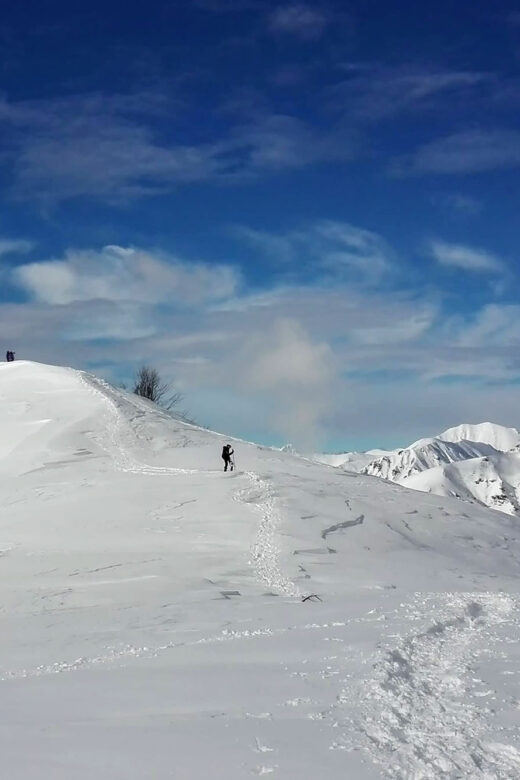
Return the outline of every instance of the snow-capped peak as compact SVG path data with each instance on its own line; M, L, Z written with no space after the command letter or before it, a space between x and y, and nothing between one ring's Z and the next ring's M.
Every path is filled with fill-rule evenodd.
M437 438L447 442L456 442L466 441L482 443L490 445L495 449L504 452L508 451L520 444L520 433L516 428L508 427L488 422L477 424L463 424L449 429L438 435Z

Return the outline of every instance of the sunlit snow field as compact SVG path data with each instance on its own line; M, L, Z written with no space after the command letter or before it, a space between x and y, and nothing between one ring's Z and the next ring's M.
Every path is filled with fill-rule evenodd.
M259 775L310 780L318 778L520 778L519 527L514 517L449 498L429 495L248 443L234 441L237 471L223 474L220 452L226 437L174 420L142 399L122 393L79 371L25 362L0 365L0 621L0 776L9 780L147 780L207 778L230 780Z

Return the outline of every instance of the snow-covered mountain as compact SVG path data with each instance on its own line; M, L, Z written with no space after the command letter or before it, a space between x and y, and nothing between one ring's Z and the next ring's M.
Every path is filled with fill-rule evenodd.
M469 441L448 442L438 438L431 438L418 441L406 448L383 456L369 462L363 469L361 473L378 476L402 484L412 476L416 474L440 465L461 461L485 455L497 454L497 450L487 443L477 443Z
M224 475L220 458L223 436L171 418L144 400L115 389L92 376L70 369L21 362L0 365L0 728L1 776L9 780L154 780L204 778L235 780L266 775L286 780L469 777L509 778L520 777L520 661L516 650L520 636L520 527L515 519L480 506L404 489L400 485L337 469L264 447L233 440L238 470Z
M341 456L320 455L314 458L318 461L367 475L377 476L416 490L447 496L455 496L470 501L477 501L488 507L512 514L520 511L520 493L518 487L520 480L519 458L515 455L520 449L520 432L516 429L487 422L473 425L466 424L451 428L435 437L422 439L402 449L381 453L373 458L373 451L365 453L347 453Z

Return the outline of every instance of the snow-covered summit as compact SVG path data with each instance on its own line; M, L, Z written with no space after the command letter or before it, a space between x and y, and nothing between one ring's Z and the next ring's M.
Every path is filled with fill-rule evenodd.
M13 780L129 780L208 777L234 780L265 775L302 780L394 777L481 776L520 777L519 662L514 650L519 638L520 529L514 518L449 498L428 495L235 439L237 471L223 474L220 453L225 436L176 420L147 402L74 369L20 362L0 365L0 687L0 744L3 777Z
M464 424L448 429L436 437L444 441L457 443L463 441L476 442L490 445L496 450L505 452L512 449L520 444L520 433L516 428L508 427L488 422L477 424Z

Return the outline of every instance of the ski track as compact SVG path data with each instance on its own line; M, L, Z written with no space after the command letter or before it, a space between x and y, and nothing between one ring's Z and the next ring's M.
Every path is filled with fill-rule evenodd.
M506 641L516 643L519 622L517 598L501 593L417 594L414 601L404 607L406 620L421 623L421 629L386 644L375 661L370 678L352 683L347 680L334 705L327 714L340 732L331 749L360 750L381 767L383 777L393 780L437 780L441 778L484 778L488 780L510 780L520 777L520 730L518 726L508 728L493 725L492 720L500 706L495 700L494 691L475 675L481 658L501 659L493 649L501 639L495 631L500 626L511 631ZM501 731L504 742L485 738L490 731ZM352 708L362 714L349 715ZM493 704L485 702L491 694Z
M242 472L250 481L250 487L237 491L233 496L234 500L253 505L261 515L255 540L251 552L251 562L258 580L275 592L290 597L299 597L303 595L299 588L289 578L284 575L280 567L280 550L276 543L276 534L281 518L276 506L276 501L268 482L253 472ZM82 372L81 378L87 389L102 397L107 407L108 417L106 432L110 445L109 449L102 440L97 441L112 458L118 470L128 473L156 476L208 474L208 472L195 469L184 469L172 467L155 467L138 463L129 453L122 441L121 430L121 416L118 408L112 397L110 384Z

